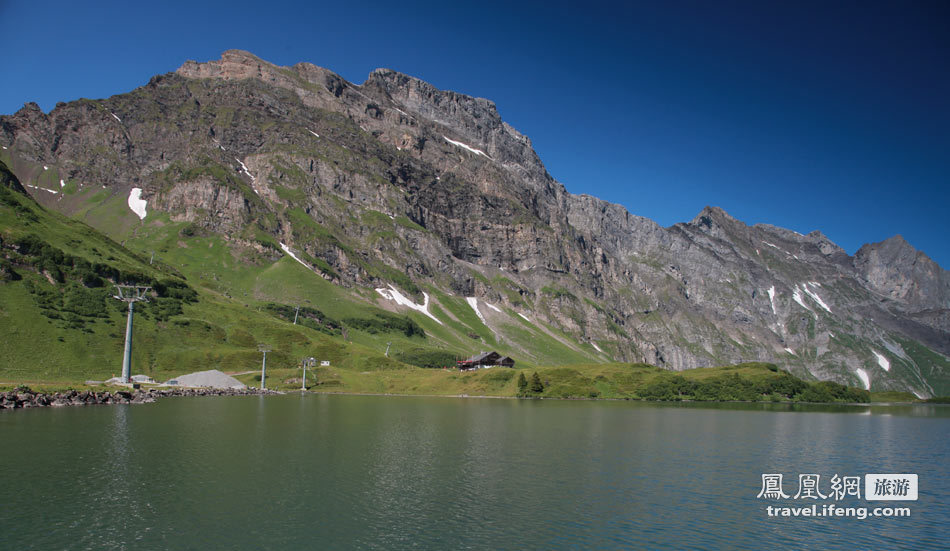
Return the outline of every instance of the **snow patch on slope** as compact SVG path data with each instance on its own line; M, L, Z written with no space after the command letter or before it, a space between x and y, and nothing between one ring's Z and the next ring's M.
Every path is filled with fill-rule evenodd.
M593 341L591 341L591 344L598 352L603 353L603 350Z
M398 304L418 311L429 317L441 325L444 323L428 311L429 299L429 295L423 291L424 303L420 304L415 303L400 293L394 286L390 284L388 289L384 288L375 288L376 292L380 294L385 299L394 301Z
M239 159L235 157L235 159L240 165L243 173L247 175L251 180L252 188L256 194L260 195L257 189L252 185L255 183L256 179L249 171L245 164Z
M499 313L502 313L502 310L495 306L491 304L486 302L485 304L490 308L495 311Z
M802 288L806 294L812 298L818 305L831 314L831 310L815 291L811 290L808 286L810 285L814 287L820 287L820 284L816 282L808 282L802 284Z
M287 245L280 241L280 246L282 250L292 258L302 265L306 267L310 270L312 270L311 266L310 266L305 262L294 254Z
M120 118L114 113L110 112L111 116L117 120L117 121L121 123L122 122Z
M128 198L128 206L140 219L144 219L147 214L146 209L147 201L141 198L142 189L137 187L132 189Z
M772 311L774 315L777 315L777 312L775 304L775 288L773 284L768 290L768 294L770 301Z
M789 256L791 256L791 254L783 249L769 242L763 241L762 243L778 250Z
M315 137L320 138L319 134L309 129L308 130L309 132L315 136Z
M856 368L855 373L861 380L864 386L865 390L870 390L870 380L869 376L866 371L860 368Z
M884 356L876 351L872 350L872 353L876 356L877 362L880 366L882 368L886 371L890 371L890 363L888 359Z
M478 155L486 156L486 158L491 158L487 154L480 150L472 147L464 143L452 140L445 136L442 137L449 143L467 150Z
M54 194L58 194L59 192L55 190L50 189L32 185L28 184L25 184L26 187L30 188L49 192Z
M466 297L466 300L472 308L479 319L482 323L488 325L484 317L478 308L477 299L476 297Z
M530 319L523 314L519 312L518 315L526 321L530 323Z
M63 179L62 180L61 178L60 183L61 188L65 187L65 183Z
M793 299L800 305L807 310L814 313L810 307L805 304L802 298L802 294L800 289L798 285L796 285L793 290Z

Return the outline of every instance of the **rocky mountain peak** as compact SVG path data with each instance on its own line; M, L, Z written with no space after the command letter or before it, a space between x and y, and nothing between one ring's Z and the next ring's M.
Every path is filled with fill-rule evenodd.
M34 102L28 102L13 115L5 118L3 122L4 127L12 127L29 125L33 121L39 121L44 122L48 120L48 115L43 112L39 105Z
M231 49L224 52L220 60L212 60L204 63L191 60L186 61L175 73L188 78L222 78L226 79L263 78L265 71L269 71L273 66L250 53L242 50Z
M467 141L466 145L484 151L490 156L502 163L518 164L522 166L531 165L537 170L541 164L534 152L528 138L503 121L493 101L448 90L441 90L422 80L390 69L380 68L371 72L361 88L368 93L375 88L403 109L415 113L429 120L452 129L456 138Z
M901 234L897 234L881 242L873 244L866 244L865 246L872 248L878 248L884 250L895 251L899 251L905 254L912 255L916 255L919 251L908 242L906 240Z
M43 111L36 102L27 102L16 114L33 115L42 115Z
M706 206L689 224L710 227L715 224L730 224L741 223L721 208L714 206Z
M854 266L867 285L879 293L919 308L935 307L950 308L950 273L943 269L925 254L914 247L900 235L896 235L884 241L862 246L854 256Z
M692 232L698 231L713 237L721 239L728 239L730 235L735 236L743 235L743 239L748 232L748 226L730 215L720 207L710 206L706 206L700 213L695 216L693 220L685 224L679 224L675 226L685 231Z
M855 256L856 263L867 263L882 260L892 265L899 265L903 267L910 267L917 263L919 256L931 260L920 252L898 234L880 242L866 244L859 249Z
M378 68L371 72L363 86L374 84L379 86L388 92L392 98L415 111L428 116L432 114L454 118L461 109L472 118L501 123L501 118L493 101L483 98L474 97L452 91L442 90L420 79L387 68Z
M48 149L47 143L51 136L48 129L49 121L49 115L45 114L35 102L28 102L12 116L3 117L0 121L0 142L5 147L13 147L18 136L23 145L35 151L38 157L44 157Z
M334 98L340 98L347 90L356 95L351 84L333 72L309 63L299 63L291 67L281 67L260 59L252 54L242 50L226 50L220 59L206 62L187 61L176 71L177 75L191 79L212 79L217 78L229 80L255 79L266 84L294 91L305 103L312 107L326 108Z
M843 255L847 256L847 253L839 246L832 241L819 230L814 230L803 237L808 241L817 246L821 253L827 256L838 255Z

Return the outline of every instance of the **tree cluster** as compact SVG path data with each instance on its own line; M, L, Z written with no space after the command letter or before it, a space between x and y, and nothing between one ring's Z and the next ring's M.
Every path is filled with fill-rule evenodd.
M518 395L521 397L536 396L542 394L545 387L537 372L533 373L529 381L522 371L519 375L517 383L519 391Z

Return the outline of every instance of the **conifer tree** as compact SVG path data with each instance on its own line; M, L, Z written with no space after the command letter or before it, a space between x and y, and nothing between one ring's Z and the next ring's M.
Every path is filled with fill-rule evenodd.
M538 372L534 372L531 379L530 391L534 393L540 393L544 391L544 386L537 373Z

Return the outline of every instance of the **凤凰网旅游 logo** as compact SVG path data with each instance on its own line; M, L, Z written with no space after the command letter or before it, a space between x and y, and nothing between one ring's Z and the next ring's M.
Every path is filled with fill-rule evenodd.
M862 476L842 476L836 473L830 477L825 477L826 483L822 483L822 474L799 474L797 484L793 488L791 484L787 493L783 473L762 473L761 478L761 488L756 498L782 500L789 499L840 500L850 497L861 499L862 491ZM865 474L863 478L864 484L864 499L868 501L917 501L918 474L902 473L900 474Z
M815 473L799 474L797 484L789 482L787 491L783 473L762 473L761 478L761 488L756 497L767 501L800 500L796 503L765 507L768 517L849 517L863 520L884 517L911 517L911 508L886 506L873 507L860 505L863 490L865 501L917 501L918 489L918 475L909 473L893 474L867 474L863 476L834 474L830 477ZM859 502L842 504L836 503L846 498ZM831 500L819 505L816 501Z

